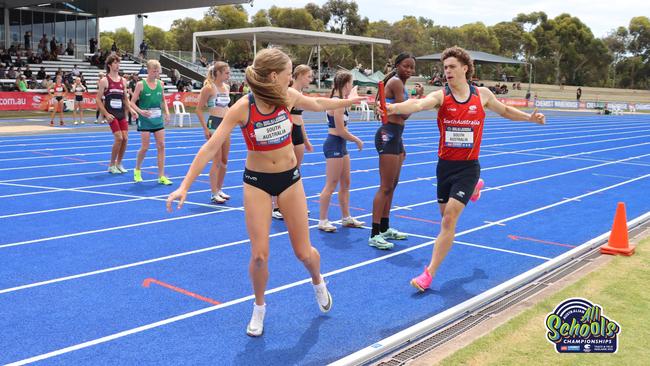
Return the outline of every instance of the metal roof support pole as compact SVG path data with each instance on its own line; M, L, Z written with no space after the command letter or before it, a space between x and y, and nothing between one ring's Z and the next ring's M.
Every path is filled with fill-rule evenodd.
M253 59L254 59L257 53L257 46L256 35L254 32L253 37L253 52L254 50Z
M197 42L196 35L193 35L192 50L192 62L193 64L196 63L196 50Z
M321 87L321 66L320 47L320 43L318 43L317 48L317 58L318 66L317 64L318 70L318 74L317 83L319 90Z
M374 73L374 43L371 43L371 73Z
M529 62L529 77L528 92L529 96L531 91L532 77L532 69L533 67L532 62Z

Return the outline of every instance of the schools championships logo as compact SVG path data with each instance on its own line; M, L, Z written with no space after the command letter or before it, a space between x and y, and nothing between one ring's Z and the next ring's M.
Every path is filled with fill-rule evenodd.
M545 323L547 330L546 338L555 348L557 353L616 353L618 348L618 336L621 331L620 325L615 321L605 317L601 306L581 298L570 298L558 305L553 312L547 315Z

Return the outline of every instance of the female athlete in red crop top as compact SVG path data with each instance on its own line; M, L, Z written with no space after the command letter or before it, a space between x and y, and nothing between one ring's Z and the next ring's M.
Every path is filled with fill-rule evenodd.
M246 80L252 91L249 95L240 99L229 109L220 125L210 139L200 149L180 187L167 198L167 209L171 212L173 200L179 200L178 208L182 207L191 185L236 125L240 126L248 147L243 189L244 199L245 219L251 242L251 257L249 268L255 295L253 314L247 328L247 335L256 336L262 335L265 310L264 294L268 278L269 234L271 222L271 196L277 195L295 255L301 260L311 276L319 308L324 312L330 311L332 300L320 273L320 256L317 250L310 245L306 199L291 140L291 121L288 114L292 107L314 111L322 111L350 106L363 99L353 90L349 99L339 100L305 97L289 86L292 68L291 61L287 55L276 49L265 49L258 53L253 63L246 71Z

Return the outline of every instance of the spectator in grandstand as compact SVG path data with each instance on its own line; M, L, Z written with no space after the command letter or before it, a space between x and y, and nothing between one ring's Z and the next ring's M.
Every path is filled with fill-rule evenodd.
M12 59L8 52L3 48L4 49L0 49L0 62L4 63L7 67L11 65L13 60Z
M29 65L26 65L26 66L22 73L27 79L31 79L32 77L32 70L31 70Z
M26 31L24 35L24 48L27 50L32 48L31 43L31 33L30 31Z
M7 69L6 77L10 79L16 79L18 75L16 71L13 67L14 66L9 66L8 71Z
M50 49L50 53L56 55L57 53L57 44L56 40L55 35L52 35L51 39L49 43Z
M74 77L78 77L81 72L76 64L75 63L71 71L71 72Z
M145 65L143 64L142 64L140 69L137 74L140 75L146 75L147 73L147 69Z
M208 67L208 63L206 58L205 56L201 56L199 60L199 64L203 67Z
M576 97L577 101L580 101L582 95L582 91L581 87L578 87L576 91Z
M31 90L36 89L38 88L39 84L35 77L33 75L32 78L31 78L27 80L28 84L28 88Z
M97 42L95 38L91 38L89 41L89 52L94 54L96 50Z
M45 78L46 74L45 68L43 67L41 67L37 74L37 79L39 80L43 80Z
M41 52L47 50L48 39L46 34L43 34L42 38L39 41L38 48Z
M15 45L11 45L8 50L8 54L11 56L16 56L18 52L18 51Z
M140 57L146 59L147 57L148 46L145 40L143 39L139 46L140 50ZM146 71L145 72L146 74Z
M4 63L0 63L0 79L2 79L6 78L6 75L7 71Z
M16 87L17 91L24 92L28 91L27 83L24 75L21 75L17 77L16 82Z
M26 63L22 58L20 55L21 54L16 54L14 64L14 66L19 67L23 67Z
M383 72L385 75L390 73L392 70L392 66L390 62L391 61L387 62L384 68Z

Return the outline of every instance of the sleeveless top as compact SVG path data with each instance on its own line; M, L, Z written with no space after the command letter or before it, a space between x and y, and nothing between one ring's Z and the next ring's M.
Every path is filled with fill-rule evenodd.
M125 119L125 108L123 104L124 96L124 79L120 77L118 81L113 81L107 74L106 79L108 82L108 87L104 91L104 102L107 112L113 115L119 120Z
M222 92L215 86L216 90L217 88L217 93L214 95L212 95L208 98L207 103L207 107L209 108L218 107L225 108L229 106L231 100L230 96L228 92Z
M334 116L326 113L327 118L328 122L328 128L336 128L335 124L335 120ZM349 113L347 108L345 108L344 113L344 126L347 126L349 119ZM340 99L339 97L335 96L331 98L334 99Z
M153 89L150 88L146 80L142 80L143 87L138 100L138 105L140 109L150 111L153 115L149 118L141 116L137 119L142 128L154 128L162 126L163 122L161 104L163 101L163 90L162 83L158 80L156 80L156 87Z
M278 149L291 144L291 134L292 124L287 106L277 107L269 114L263 114L257 108L253 94L249 92L248 96L249 100L249 114L247 124L241 127L244 139L246 143L248 150L255 151L269 151Z
M444 90L444 98L442 104L439 109L437 120L440 133L439 148L438 155L440 159L449 160L477 160L479 156L485 117L486 115L482 105L479 90L470 84L470 96L466 102L458 102L454 97L449 86L446 86Z

